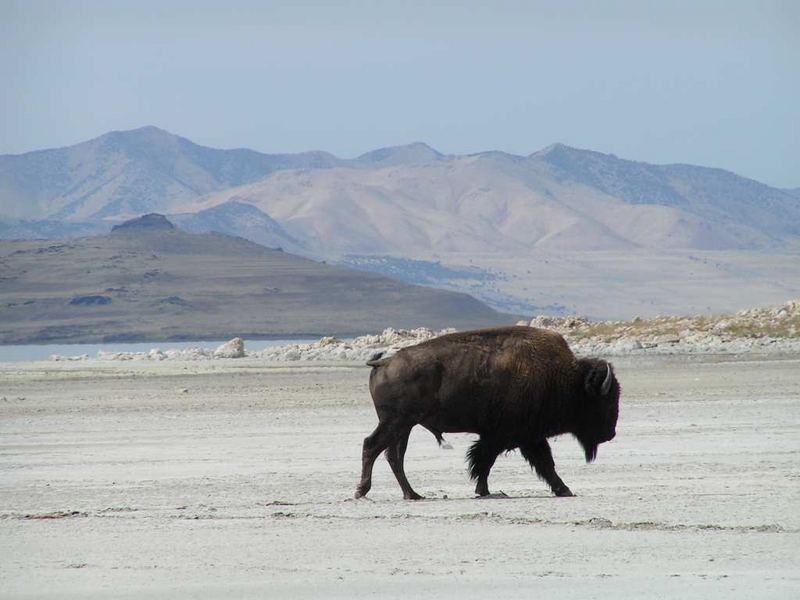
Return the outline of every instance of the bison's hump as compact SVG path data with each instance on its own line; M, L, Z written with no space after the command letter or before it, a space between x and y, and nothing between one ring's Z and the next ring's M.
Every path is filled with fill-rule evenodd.
M565 350L569 352L568 346L562 335L553 331L525 326L512 326L510 327L493 328L452 333L429 340L410 348L428 348L433 349L451 346L459 346L467 350L471 348L478 350L493 351L520 346L537 351L548 351L561 352Z

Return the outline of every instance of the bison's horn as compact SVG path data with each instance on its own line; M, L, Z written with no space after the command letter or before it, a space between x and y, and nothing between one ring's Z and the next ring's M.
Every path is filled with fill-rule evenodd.
M601 395L606 396L610 390L612 381L612 372L611 365L607 363L607 371L606 376L601 386Z

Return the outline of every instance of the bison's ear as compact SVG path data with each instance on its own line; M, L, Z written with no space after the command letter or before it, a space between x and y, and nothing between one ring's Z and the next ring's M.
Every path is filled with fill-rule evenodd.
M597 360L588 371L585 380L585 387L587 392L593 395L602 397L608 395L611 389L614 376L611 364L605 361Z

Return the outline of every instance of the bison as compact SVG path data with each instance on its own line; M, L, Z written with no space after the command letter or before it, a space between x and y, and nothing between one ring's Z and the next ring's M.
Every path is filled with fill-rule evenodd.
M556 473L548 438L566 433L573 434L583 448L587 462L595 460L598 445L615 438L620 388L611 363L595 358L576 358L561 335L551 331L522 326L516 326L448 334L401 350L389 357L374 356L367 364L372 367L369 385L379 422L375 430L363 442L361 479L355 494L358 499L370 491L373 464L383 450L406 499L421 499L409 483L404 471L404 457L410 432L415 425L421 425L432 433L441 445L443 432L469 432L480 435L467 452L471 479L478 481L475 492L479 496L489 496L488 475L500 452L518 449L556 496L573 496L572 492Z

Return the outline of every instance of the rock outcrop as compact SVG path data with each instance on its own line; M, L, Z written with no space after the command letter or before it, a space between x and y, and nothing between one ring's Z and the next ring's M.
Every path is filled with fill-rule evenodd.
M214 358L243 358L245 355L244 342L241 338L236 337L221 345L214 350Z
M733 315L711 316L661 316L647 320L637 317L629 321L612 321L592 322L580 316L560 317L538 316L530 321L530 326L552 329L564 335L577 352L591 354L630 354L638 351L663 354L708 353L739 353L752 351L784 350L789 351L800 350L800 300L791 300L782 305L744 310Z

